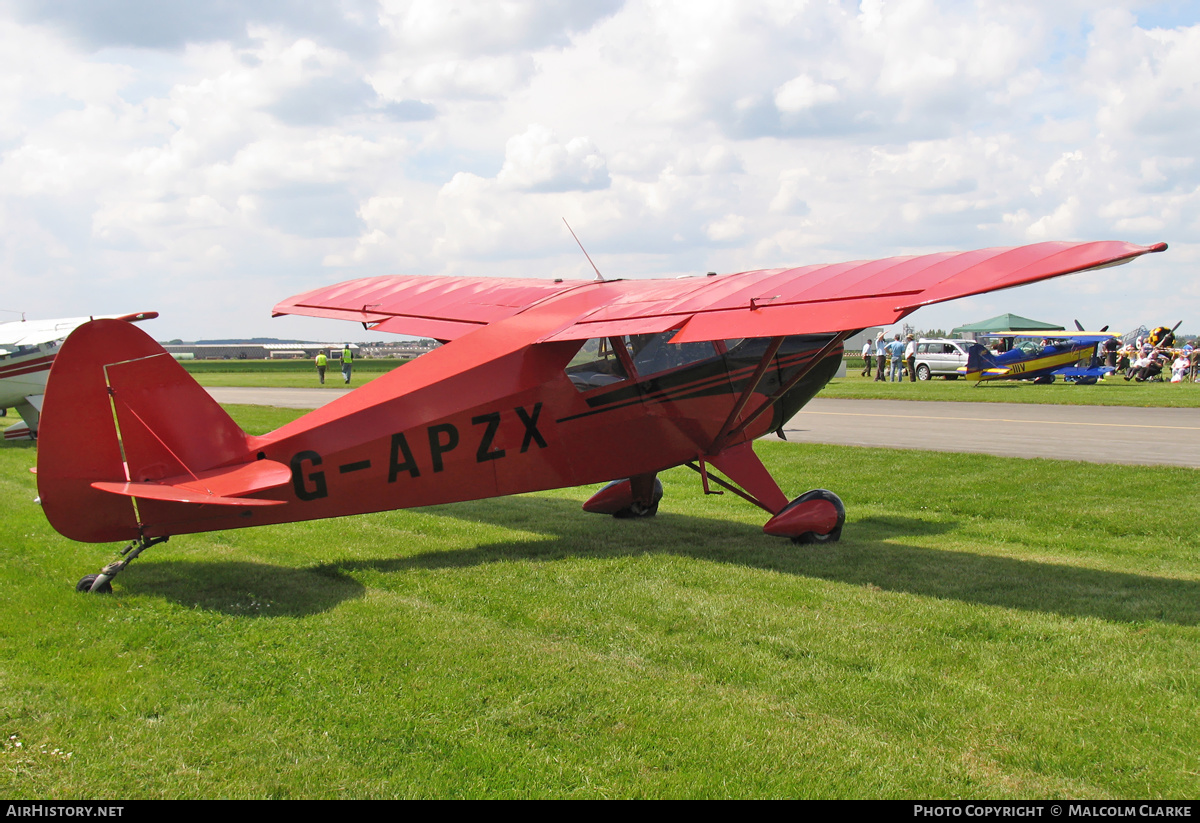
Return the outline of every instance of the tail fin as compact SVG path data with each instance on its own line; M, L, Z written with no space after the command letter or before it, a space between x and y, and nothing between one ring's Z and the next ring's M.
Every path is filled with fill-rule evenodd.
M985 370L1003 368L998 365L989 351L982 345L974 342L968 349L968 355L965 370L967 379L979 380Z
M227 505L238 501L237 493L269 488L287 480L287 470L272 461L258 461L253 468L245 465L255 459L245 433L169 354L142 331L122 320L101 319L81 325L64 341L51 370L43 405L38 448L38 487L45 514L56 530L72 539L94 543L133 539L146 532L154 509L201 502Z

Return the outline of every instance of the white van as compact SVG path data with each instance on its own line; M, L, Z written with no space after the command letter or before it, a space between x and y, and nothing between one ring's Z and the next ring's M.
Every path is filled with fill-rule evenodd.
M949 380L957 379L959 375L957 369L966 365L968 349L973 341L953 339L922 339L917 344L915 356L915 367L917 380L928 380L935 376L939 376Z

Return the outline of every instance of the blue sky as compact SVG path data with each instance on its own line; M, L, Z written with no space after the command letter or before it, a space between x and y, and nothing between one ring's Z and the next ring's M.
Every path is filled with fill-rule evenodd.
M158 339L257 336L375 339L379 336L338 322L270 317L271 306L290 295L339 280L386 274L588 277L591 270L561 222L566 216L607 277L664 277L1064 239L1170 243L1171 251L1110 270L921 310L909 321L920 328L949 327L1007 311L1069 325L1174 325L1200 332L1200 164L1195 156L1200 115L1200 11L1196 3L944 2L925 0L770 2L405 2L386 0L178 4L128 0L0 0L0 308L39 318L155 309L163 316L146 327Z

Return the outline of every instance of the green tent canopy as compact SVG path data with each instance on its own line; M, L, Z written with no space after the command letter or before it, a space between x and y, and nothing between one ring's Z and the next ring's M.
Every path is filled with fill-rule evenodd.
M985 333L1003 331L1024 332L1041 332L1066 331L1063 326L1050 324L1008 313L990 319L952 329L951 334L956 335L970 334L975 335Z

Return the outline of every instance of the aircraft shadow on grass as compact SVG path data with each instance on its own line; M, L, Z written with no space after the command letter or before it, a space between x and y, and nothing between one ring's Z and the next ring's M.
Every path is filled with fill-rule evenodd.
M539 533L545 537L487 543L471 548L424 552L404 557L336 561L301 569L239 561L200 562L142 561L138 573L122 580L130 592L164 596L185 605L245 616L299 616L322 612L365 594L365 586L353 577L359 571L398 575L407 571L467 567L503 561L622 557L668 553L811 578L978 605L1125 622L1162 622L1185 626L1200 625L1200 583L902 544L896 538L932 536L954 531L956 525L895 516L850 520L841 543L825 546L800 545L763 535L747 523L663 512L652 521L620 521L580 512L578 501L543 497L512 497L501 502L479 501L421 509L423 513ZM680 536L690 541L680 550Z

